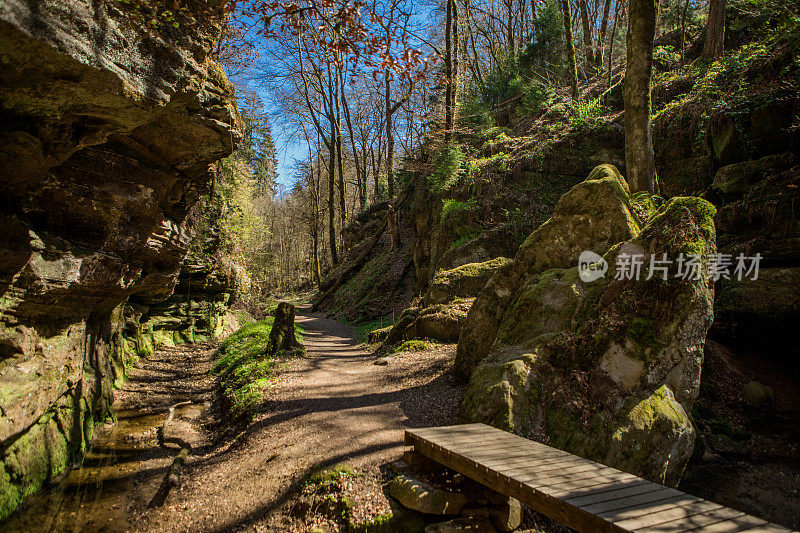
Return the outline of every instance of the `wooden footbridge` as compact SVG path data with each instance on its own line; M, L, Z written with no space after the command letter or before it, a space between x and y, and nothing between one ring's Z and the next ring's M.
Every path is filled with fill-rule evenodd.
M496 491L517 499L528 506L560 523L582 532L681 532L688 531L729 532L786 532L790 530L749 515L568 453L482 424L464 425L405 430L405 441L423 455Z

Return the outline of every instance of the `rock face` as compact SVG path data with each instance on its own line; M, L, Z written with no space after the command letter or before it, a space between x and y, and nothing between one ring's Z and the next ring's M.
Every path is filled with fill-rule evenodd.
M189 243L188 216L197 199L209 189L212 180L209 165L232 151L237 138L232 86L207 54L215 36L214 25L177 17L176 24L145 31L146 24L116 2L9 0L0 6L0 165L5 171L0 187L2 231L0 239L0 434L3 456L0 471L0 518L8 514L27 495L64 470L71 456L81 451L91 435L93 423L108 416L113 383L132 356L152 350L153 330L138 322L156 316L155 307L173 293ZM200 2L213 10L221 9L213 2Z
M508 264L510 260L502 256L482 263L471 263L460 266L453 269L439 272L432 279L425 294L423 299L426 306L451 303L458 298L473 298L479 293L486 283L499 268Z
M498 269L511 261L506 258L501 257L481 263L469 263L450 270L440 272L435 275L422 299L423 306L416 306L405 309L395 325L390 328L373 332L371 340L382 342L381 352L404 340L419 339L425 338L445 342L458 342L462 327L475 297Z
M585 181L569 190L557 204L553 216L529 236L520 248L513 262L505 265L491 278L474 303L469 314L468 325L459 342L456 372L463 378L468 378L476 365L487 353L495 337L503 314L510 305L515 295L513 289L521 284L529 271L538 272L554 268L566 269L576 265L580 253L586 249L602 254L614 244L627 240L638 233L639 227L636 211L641 208L631 203L627 184L616 168L610 165L602 165L595 168Z
M630 197L624 180L613 167L600 167L561 198L552 218L530 235L511 264L499 270L477 298L469 314L459 345L456 368L471 380L463 404L464 417L546 442L572 452L663 483L676 483L692 451L694 431L687 414L698 394L704 341L713 318L713 285L706 272L710 255L716 253L713 206L700 198L677 197L653 211L653 201L645 196ZM662 258L662 254L671 259L697 254L701 268L697 279L678 278L674 264L665 281L660 272L646 280L651 257ZM590 282L581 279L577 262L582 249L601 254L610 267L605 276ZM618 259L638 255L644 262L640 279L619 278Z

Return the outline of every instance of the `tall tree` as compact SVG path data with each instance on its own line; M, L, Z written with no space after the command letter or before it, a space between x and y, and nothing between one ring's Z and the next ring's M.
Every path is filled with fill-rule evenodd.
M604 45L606 38L611 5L611 0L605 0L603 15L600 28L600 32L597 43L597 48L595 54L595 65L599 70L602 66L604 53Z
M444 138L446 143L451 141L454 118L454 109L453 92L452 87L454 83L453 62L453 28L454 0L447 0L446 10L445 45L445 127Z
M725 13L727 0L710 0L709 5L709 10L704 47L701 55L705 58L712 59L720 55L723 51L725 22Z
M576 61L572 21L570 5L568 0L561 0L561 5L563 14L564 22L565 38L567 51L568 67L570 75L572 100L578 99L578 90L577 67Z
M608 58L607 61L607 84L610 89L612 84L613 70L613 58L618 24L620 20L621 15L624 15L624 10L621 8L622 0L618 0L616 3L613 23L610 37Z
M391 73L387 71L385 77L385 114L387 153L387 180L388 194L389 198L393 198L395 193L394 182L394 150L395 144L393 120L393 116L397 111L408 99L411 95L413 88L410 81L408 92L396 102L392 102L391 79Z
M658 0L629 0L629 19L627 37L627 66L623 90L624 104L625 142L625 154L627 178L632 192L644 191L657 192L657 181L652 140L651 105L651 84L653 60L653 50L659 3Z
M688 11L689 11L690 0L685 0L685 2L681 17L681 30L680 53L680 63L681 67L684 65L685 61L686 35L686 27Z
M586 0L579 0L579 5L583 32L584 52L587 68L588 70L595 65L593 49L591 26L589 20L588 8Z

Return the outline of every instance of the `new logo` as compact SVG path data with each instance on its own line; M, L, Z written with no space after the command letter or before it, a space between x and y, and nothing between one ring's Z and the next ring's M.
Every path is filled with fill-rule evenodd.
M589 283L597 280L605 275L608 270L608 263L603 257L591 251L587 250L581 253L579 257L579 263L578 267L579 271L579 276L582 281Z

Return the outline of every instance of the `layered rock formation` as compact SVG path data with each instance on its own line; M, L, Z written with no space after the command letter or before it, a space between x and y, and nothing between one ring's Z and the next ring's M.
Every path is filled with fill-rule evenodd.
M510 262L507 258L501 257L481 263L470 263L448 270L439 272L435 275L421 301L421 305L410 307L404 310L395 325L382 331L375 331L372 338L382 340L381 352L386 351L401 341L415 339L430 339L445 342L457 342L461 333L461 329L475 297L498 269Z
M645 194L630 198L625 181L612 166L602 166L561 198L551 219L529 236L512 263L500 269L481 292L469 313L458 347L456 369L470 380L463 406L465 419L490 424L663 483L677 483L693 448L694 430L687 415L699 391L704 340L713 319L713 285L707 270L709 257L716 253L713 206L700 198L676 197L655 210L652 199ZM648 273L651 258L661 259L665 253L667 258L698 256L697 277L679 277L674 265L666 275ZM576 262L584 249L600 254L610 267L606 276L593 281L583 281ZM643 264L640 277L620 275L615 266L623 255L639 257Z
M208 54L217 30L210 22L179 13L165 25L157 9L144 13L122 10L117 2L10 0L0 5L0 165L5 171L0 188L2 227L0 244L0 438L3 459L0 471L0 517L5 516L26 496L63 471L72 455L81 451L91 435L94 422L108 416L114 380L120 378L129 357L151 350L154 338L138 322L173 292L189 242L187 216L198 198L208 190L212 180L209 165L234 150L236 118L231 85ZM219 11L219 2L197 2L199 8Z

